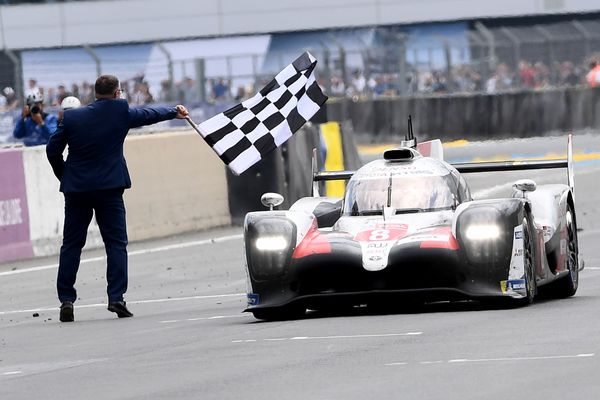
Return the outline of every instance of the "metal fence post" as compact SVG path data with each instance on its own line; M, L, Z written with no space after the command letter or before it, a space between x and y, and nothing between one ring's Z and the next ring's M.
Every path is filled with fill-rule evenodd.
M548 64L547 64L549 68L552 68L552 62L555 61L559 61L555 59L555 58L552 34L545 28L539 25L536 25L535 28L541 33L545 40L547 44L549 53L548 60Z
M501 27L501 31L510 39L514 46L514 58L515 56L514 68L517 84L521 85L521 77L519 73L519 64L521 60L521 43L518 37L509 29L505 27Z
M16 96L19 100L24 100L25 96L24 92L23 85L22 64L19 56L16 55L14 51L8 49L4 49L5 54L6 54L13 64L13 70L14 88Z
M327 48L323 48L324 71L325 87L326 93L327 95L331 95L331 78L330 57L330 53L328 49Z
M206 100L205 67L205 60L202 58L194 59L195 75L198 95L201 102L205 102Z
M84 45L83 48L92 58L94 61L96 65L96 75L97 77L101 75L102 75L101 70L101 61L99 57L95 51L88 45Z
M402 34L398 34L399 59L399 74L398 81L399 87L398 85L399 94L407 94L406 80L407 76L406 43L406 37Z
M591 44L593 36L584 26L580 21L575 21L575 19L572 23L572 24L577 31L583 36L584 40L584 55L585 53L588 58L591 52Z
M169 95L171 101L175 101L177 97L176 93L176 89L175 85L174 76L173 64L171 54L166 48L163 43L157 42L156 45L159 50L164 54L167 59L167 69L169 84Z
M487 41L488 47L488 56L489 54L488 62L488 66L490 71L494 71L496 67L496 58L495 39L493 33L479 21L474 24L476 28Z
M444 40L444 51L446 66L446 89L447 91L454 90L454 83L452 79L452 62L451 49L449 44L447 40Z

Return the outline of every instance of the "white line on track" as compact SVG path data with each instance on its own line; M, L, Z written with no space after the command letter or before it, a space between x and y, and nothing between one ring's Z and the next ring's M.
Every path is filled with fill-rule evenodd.
M583 353L585 354L569 355L545 356L524 357L502 358L473 359L453 359L445 361L424 361L418 363L424 365L437 364L451 364L474 363L497 362L529 361L544 360L563 359L586 358L595 356L595 353ZM384 365L386 366L408 365L408 362L398 362L396 363L388 363Z
M310 340L317 340L336 339L359 338L376 338L389 337L410 336L414 336L423 334L423 332L407 332L405 333L374 334L352 335L321 336L308 337L310 336L302 336L283 338L252 339L238 340L233 340L232 343L244 343L262 341L287 341Z
M21 371L8 371L10 372L5 372L1 374L1 375L5 376L21 374L23 372Z
M238 314L234 315L223 315L207 317L203 317L191 318L176 320L167 320L159 321L159 323L167 324L172 323L184 322L188 321L192 322L193 321L214 320L216 319L237 318L243 318L241 317L249 318L248 314Z
M224 294L197 296L180 297L172 298L153 299L132 301L127 301L128 305L137 304L157 303L179 301L199 300L220 298L235 297L246 296L246 293L233 293L229 294ZM37 312L50 311L54 311L58 309L58 306L48 307L32 309L20 310L0 311L0 315ZM94 304L75 305L76 308L87 308L106 307L107 303L98 303Z
M200 240L148 248L128 252L128 256L134 256L181 249L209 244L218 243L239 239L243 238L243 234L235 234L237 235L232 235ZM5 276L31 272L34 272L57 268L59 264L50 264L41 266L13 270L10 271L0 272L0 276ZM80 264L96 262L106 260L105 255L100 257L95 257L81 260Z

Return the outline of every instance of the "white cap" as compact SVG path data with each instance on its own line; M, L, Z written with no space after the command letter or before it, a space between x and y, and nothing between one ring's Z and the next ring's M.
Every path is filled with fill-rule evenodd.
M36 91L33 91L27 95L26 101L27 105L32 106L33 104L43 102L43 98L40 92Z
M72 96L68 96L63 99L60 105L61 109L64 110L75 108L77 108L81 106L81 104L80 100L76 97Z

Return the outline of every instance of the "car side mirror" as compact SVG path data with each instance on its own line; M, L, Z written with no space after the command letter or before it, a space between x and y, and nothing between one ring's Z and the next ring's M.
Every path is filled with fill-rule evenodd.
M513 184L513 188L515 189L523 192L523 194L526 192L532 192L536 190L537 186L535 182L535 181L528 179L522 179L517 181Z
M269 210L272 211L274 207L278 206L283 203L284 199L285 198L281 195L277 193L267 192L269 193L264 193L261 197L261 202L265 207L269 207Z

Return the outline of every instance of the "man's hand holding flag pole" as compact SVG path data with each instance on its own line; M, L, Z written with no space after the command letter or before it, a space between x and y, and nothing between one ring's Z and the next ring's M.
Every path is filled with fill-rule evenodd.
M310 53L306 52L276 75L274 79L254 96L198 125L193 122L190 117L186 116L187 121L205 140L235 175L239 175L286 141L311 118L316 114L327 99L316 82L314 71L317 61Z

